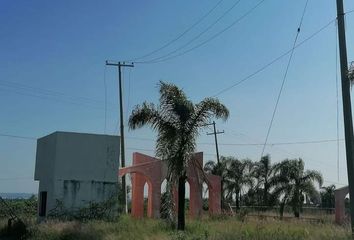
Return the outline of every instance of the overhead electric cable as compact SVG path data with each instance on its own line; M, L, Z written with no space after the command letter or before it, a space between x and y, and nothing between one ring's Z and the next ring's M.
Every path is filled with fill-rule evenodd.
M282 142L278 142L270 143L266 144L269 146L282 145L293 145L312 144L317 144L335 142L339 140L340 141L344 141L344 139L323 139L319 140L302 141ZM262 146L265 144L263 143L218 143L219 145L230 146ZM128 139L146 141L155 141L155 139L151 138L131 137L125 137ZM197 144L204 145L215 145L215 143L211 142L197 142Z
M267 145L271 146L280 145L294 145L311 144L315 144L326 143L335 142L338 140L336 139L324 139L322 140L304 141L284 142L280 142L268 143ZM263 143L219 143L219 145L230 146L263 146ZM26 136L16 135L10 134L0 133L0 137L5 137L16 138L32 140L37 140L37 137ZM145 141L150 141L154 142L156 140L151 138L133 137L126 137L126 139L138 140ZM213 145L216 143L208 142L199 142L196 144L205 145ZM339 141L344 141L344 139L339 139Z
M147 61L135 62L137 63L141 63L150 64L163 62L169 60L186 54L204 45L210 41L216 38L242 20L246 17L262 4L265 0L262 0L260 1L248 11L243 15L237 19L225 28L218 32L199 44L181 53L162 59L158 61Z
M159 57L154 58L149 60L143 61L140 63L152 63L157 62L161 59L162 59L166 58L179 51L185 48L198 39L204 34L210 30L213 27L229 13L234 8L239 4L241 0L238 0L229 8L218 18L206 28L201 32L193 38L184 44L172 51L166 54ZM161 60L164 61L166 60Z
M26 85L15 83L10 82L12 85L6 83L6 81L4 85L0 80L0 90L7 93L11 92L19 95L54 101L75 105L98 109L103 110L102 103L104 102L93 99L82 97L77 97L54 91L37 88ZM111 106L108 108L113 109L113 107Z
M0 137L4 137L17 138L22 139L33 140L37 140L37 138L24 136L13 135L9 134L0 133Z
M295 144L303 144L322 143L326 143L336 141L335 139L327 139L322 140L305 141L289 142L283 142L279 145L286 145L289 143L290 145ZM300 155L288 151L278 146L277 144L270 143L267 145L269 145L279 151L296 158L300 158L304 159L304 157L298 156ZM259 142L259 140L249 136L248 135L243 133L239 133L231 129L228 129L228 132L234 132L234 135L238 136L240 135L244 136L253 141ZM316 160L312 159L310 159L306 157L305 163L310 162L316 164L320 164L321 166L323 165L323 161ZM331 167L331 169L332 169L334 165L326 163L326 165ZM344 139L340 139L343 141L344 141Z
M33 177L11 177L7 178L0 178L0 181L7 181L12 180L10 181L15 180L26 180L33 179Z
M130 62L145 58L152 55L169 46L181 38L196 26L212 13L223 1L224 0L220 0L205 14L189 27L181 33L175 38L169 41L162 46L142 56L134 58L128 61Z
M306 141L290 142L285 142L271 143L267 145L273 146L277 145L298 144L305 144L324 143L333 142L337 140L335 139L329 139L325 140ZM0 133L0 137L5 137L16 138L33 141L35 141L38 139L35 137L23 136ZM232 144L224 143L219 144L222 145L232 145L241 146L245 145L252 146L261 146L264 144L255 143L237 144L239 143ZM137 137L125 137L128 139L140 140L147 141L155 141L154 139ZM153 152L156 150L152 149L132 148L125 148L129 150L142 151ZM309 161L313 162L317 162L323 165L324 163L320 161L306 159ZM216 156L216 154L210 153L204 153L205 155ZM284 151L288 154L292 155L296 157L296 155L291 153L287 151ZM212 145L215 143L204 143L207 145ZM344 141L344 138L339 140ZM204 144L202 143L196 143L199 144Z
M292 48L290 49L261 67L255 71L239 81L221 90L212 96L218 96L228 91L237 86L250 79L254 76L263 71L277 62L292 52L293 49ZM313 38L332 24L335 20L335 19L329 22L322 27L311 35L296 45L294 49L296 49L301 46L305 43Z
M0 81L0 86L11 88L19 90L31 91L35 93L44 95L49 96L62 97L69 98L73 100L78 100L92 103L101 104L102 102L98 100L86 97L78 96L67 94L57 91L46 89L30 86L22 83L14 82L3 80Z
M262 151L261 156L262 159L265 150L270 133L273 123L278 106L283 89L286 81L289 69L292 59L295 48L299 34L301 30L302 25L304 16L307 8L308 2L310 0L306 0L305 6L303 10L299 25L297 31L294 41L293 45L288 62L286 68L284 76L282 82L281 87L278 94L277 98L272 115L270 123L268 128L267 133Z

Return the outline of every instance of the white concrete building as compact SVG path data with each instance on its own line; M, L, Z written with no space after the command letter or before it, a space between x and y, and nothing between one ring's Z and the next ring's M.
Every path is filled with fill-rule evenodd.
M78 209L86 206L91 202L101 202L107 200L113 196L117 196L117 189L119 162L120 138L119 136L62 132L55 132L37 140L37 147L35 171L35 180L39 180L39 188L38 197L39 201L38 214L39 217L45 217L56 207L58 199L66 209Z

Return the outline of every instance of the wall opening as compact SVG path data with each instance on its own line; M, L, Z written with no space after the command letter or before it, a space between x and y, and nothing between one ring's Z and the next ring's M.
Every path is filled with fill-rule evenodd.
M47 198L47 193L46 191L42 191L41 193L40 191L40 199L39 197L40 201L39 214L40 217L44 217L46 216L46 212Z
M203 182L202 187L202 202L203 200L202 207L203 211L209 211L209 199L210 201L209 192L209 188L206 182Z
M186 181L185 184L185 210L186 210L185 212L189 214L190 206L190 185L188 181Z
M131 174L127 174L125 175L126 181L126 199L127 207L127 211L130 215L132 207L132 176Z
M144 207L144 212L143 216L146 217L148 216L148 213L151 199L150 192L150 187L148 183L149 182L145 182L144 187L144 204L143 209Z

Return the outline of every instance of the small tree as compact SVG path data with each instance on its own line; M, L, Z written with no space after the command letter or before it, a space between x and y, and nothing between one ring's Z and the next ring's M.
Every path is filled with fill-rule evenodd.
M253 180L252 171L253 163L249 160L248 159L244 160L239 160L235 158L231 157L228 157L229 164L227 172L227 183L226 181L227 186L226 187L228 191L228 195L232 197L235 193L236 207L236 209L240 209L241 196L241 192L244 187L246 186L251 187L253 186Z
M178 223L177 228L184 231L185 225L185 216L184 212L185 206L185 193L186 169L196 149L196 139L201 129L206 127L212 118L219 118L226 120L229 115L228 109L215 98L206 98L199 103L195 104L189 100L183 91L174 84L169 84L164 82L160 82L159 87L160 99L158 107L152 103L145 102L141 105L136 106L131 115L129 121L130 130L140 128L146 125L150 126L158 135L156 143L156 156L167 162L168 169L167 184L167 192L172 196L172 185L178 184ZM166 198L171 202L173 197Z
M272 178L274 175L275 169L274 165L271 164L271 160L269 155L265 156L263 156L260 161L255 163L255 166L253 171L254 177L255 177L257 181L256 190L257 191L262 194L262 201L259 203L264 206L271 206L274 202L272 200L270 191L272 186Z
M287 204L291 204L293 211L295 217L299 218L300 214L300 210L302 206L304 199L304 194L314 198L318 196L319 194L314 184L316 181L321 186L323 182L322 174L317 171L311 170L304 170L304 163L302 159L297 159L289 160L287 159L276 165L275 169L276 175L273 179L273 183L276 187L273 193L274 194L282 198L281 203L280 210L280 214L282 218L284 207Z
M323 187L321 189L321 193L320 191L321 199L321 207L326 208L334 208L335 204L335 196L334 192L336 188L335 185L329 185L331 186Z

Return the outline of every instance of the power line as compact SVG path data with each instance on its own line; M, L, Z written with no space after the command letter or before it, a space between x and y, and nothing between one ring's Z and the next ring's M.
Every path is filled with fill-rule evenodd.
M7 93L10 90L14 93L19 95L31 97L48 100L61 102L72 105L82 106L91 108L96 109L103 110L105 109L101 106L102 102L98 102L98 100L95 105L93 101L97 101L92 99L92 102L84 101L80 100L81 96L76 99L72 96L67 95L64 99L63 97L67 94L58 95L60 94L53 94L49 92L48 93L40 92L36 92L35 87L32 91L28 85L28 88L24 88L4 85L0 83L0 91L3 91ZM6 88L3 87L10 87L10 89ZM27 91L28 92L23 92L23 91ZM110 109L112 108L111 106Z
M168 53L159 57L154 58L149 60L143 61L140 63L153 63L159 61L157 60L163 59L183 49L188 46L196 40L200 38L201 36L207 32L213 27L229 13L234 8L239 4L241 0L238 0L229 8L218 18L211 24L201 32L189 41L183 45ZM161 60L164 61L166 60Z
M322 140L304 141L284 142L278 142L270 143L266 144L269 146L284 145L295 145L310 144L314 144L327 143L339 141L344 141L344 139L324 139ZM263 143L218 143L218 145L231 146L263 146ZM32 140L36 140L39 138L35 137L16 135L10 134L0 133L0 137L6 137L23 139ZM126 137L126 139L128 139L146 141L154 142L156 140L151 138L131 137ZM196 144L205 145L215 145L215 143L209 142L200 142Z
M327 183L340 185L347 186L348 184L337 182L325 180L322 182L326 182Z
M1 80L0 83L1 86L15 89L20 90L30 91L47 96L65 97L74 100L78 100L97 104L101 104L102 102L96 99L85 97L80 96L76 96L52 90L42 88L30 86L22 83L14 82L3 80Z
M15 138L21 139L32 140L37 140L37 138L24 136L13 135L9 134L0 133L0 137L4 137Z
M20 180L29 180L29 179L33 180L33 177L10 177L8 178L0 178L0 181L5 181Z
M287 145L285 144L290 143L290 145L295 144L305 144L310 143L308 144L315 143L323 143L337 141L335 140L329 139L327 140L308 141L288 142L283 142L279 145ZM273 148L276 148L276 150L283 152L296 158L305 158L298 155L300 154L295 154L278 146L278 145L272 145L272 143L267 144ZM237 136L241 135L244 136L253 141L260 141L257 139L255 139L247 135L247 134L235 132L234 130L230 129L228 129L228 131L233 132ZM309 161L313 163L324 165L322 164L325 164L321 161L316 160L312 159L306 158L305 162L307 163ZM330 164L326 163L327 166L330 166ZM264 144L260 144L260 146L262 145ZM343 138L342 140L344 140ZM334 166L333 164L332 166Z
M269 146L299 144L306 144L325 143L338 141L335 139L328 139L326 140L308 141L288 142L284 142L272 143L268 144ZM0 137L7 137L16 138L33 141L36 141L37 139L36 137L32 137L15 135L0 133ZM258 143L247 143L243 144L235 143L219 143L219 145L234 146L261 146L264 144ZM134 148L130 147L125 149L135 151L156 152L155 151L154 149L136 148ZM149 138L133 137L126 137L127 139L131 139L138 140L154 142L156 140L154 139ZM216 156L216 154L209 153L205 153L203 152L204 155L209 156ZM199 143L197 144L206 145L214 145L214 143ZM309 159L313 162L316 162L322 165L325 163L318 161ZM291 153L287 151L285 151L286 153L295 156L293 157L297 157L296 155ZM339 139L342 141L345 139Z
M189 27L175 38L167 42L167 43L160 47L142 56L134 58L128 61L130 62L145 58L152 55L157 52L169 46L181 38L196 26L201 22L215 10L223 1L224 0L220 0L205 14Z
M216 38L242 20L246 17L262 4L265 0L261 0L254 6L252 8L239 18L237 19L225 28L213 35L209 38L197 45L183 52L169 57L158 61L154 61L138 62L136 63L147 63L147 64L164 62L165 61L184 55L204 45L210 41Z
M262 151L261 156L262 159L266 146L270 133L273 123L278 106L280 99L285 83L287 79L288 72L292 59L296 44L301 28L303 21L304 16L307 8L308 2L310 0L306 0L305 6L303 10L299 25L297 31L294 41L292 49L286 68L284 76L282 82L281 87L279 91L272 115L270 123L268 128L267 133Z
M267 146L286 145L294 145L313 144L317 144L324 143L337 142L338 140L336 139L325 139L327 140L322 140L306 141L288 142L281 142L267 143ZM263 143L219 143L219 145L230 146L262 146L265 144ZM215 145L212 143L199 143L197 144L208 145ZM344 139L339 139L339 142L340 141L344 141Z
M254 76L263 71L277 62L292 52L293 49L292 48L272 60L255 71L242 79L231 85L221 90L212 96L216 97L228 91L237 86L250 79ZM335 20L336 19L333 19L311 35L299 43L293 48L296 49L301 46L305 43L313 38L332 24Z
M327 143L339 141L344 141L344 139L323 139L319 140L301 141L279 142L269 143L268 142L267 146L284 145L295 145L310 144L314 144ZM262 146L265 144L263 143L218 143L218 145L231 146ZM125 137L128 139L138 140L145 141L155 141L155 139L151 138L131 137ZM197 142L197 144L204 145L215 145L215 143L209 142Z

